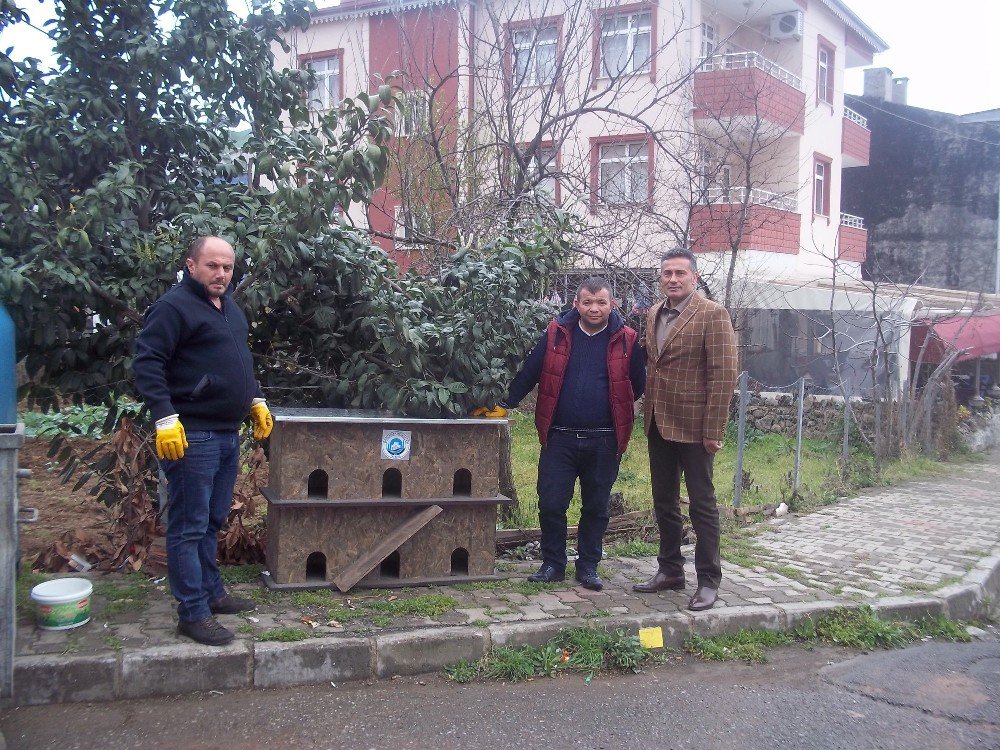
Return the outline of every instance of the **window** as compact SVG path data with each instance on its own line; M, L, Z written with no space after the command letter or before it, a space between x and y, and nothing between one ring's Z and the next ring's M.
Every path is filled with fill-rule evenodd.
M829 217L830 213L831 177L831 161L827 158L816 155L814 169L814 192L813 211L814 215Z
M397 137L410 137L425 134L429 131L430 125L429 121L430 113L429 96L425 91L415 90L400 93L397 104L394 126L394 132Z
M426 211L420 207L408 206L398 206L395 211L396 235L403 243L415 242L430 235L430 226L429 217Z
M701 28L702 39L701 46L701 58L711 58L715 53L717 42L717 30L712 24L702 23Z
M817 102L833 103L834 87L834 49L821 41L818 48L817 57Z
M555 202L557 183L556 179L557 163L557 156L555 148L542 146L536 152L529 164L526 182L536 193L546 196L550 201Z
M600 54L601 58L600 70L602 76L611 77L627 74L650 72L651 68L652 30L650 11L623 13L604 16L601 22Z
M329 56L313 57L305 61L305 66L314 73L315 77L313 85L309 93L309 106L316 109L324 110L336 107L342 98L341 56L338 52Z
M731 167L719 161L714 160L709 149L702 149L699 167L699 189L701 194L700 198L709 202L729 202L729 195L731 187Z
M631 142L605 143L598 145L598 196L601 203L611 205L631 204L648 202L650 198L650 171L648 142L645 140Z
M514 30L511 34L513 83L515 87L551 84L555 79L558 49L558 29L554 24L538 28L527 28Z

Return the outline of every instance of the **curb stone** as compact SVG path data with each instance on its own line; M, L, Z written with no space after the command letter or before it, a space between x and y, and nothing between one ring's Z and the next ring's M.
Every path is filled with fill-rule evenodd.
M558 631L579 625L621 628L634 634L642 627L663 627L665 646L679 648L692 632L711 636L743 629L791 629L807 617L814 618L836 609L861 607L860 603L828 600L767 605L725 606L703 612L637 613L601 618L571 618L513 623L496 623L483 627L449 626L380 634L368 638L335 636L294 643L237 641L222 648L185 643L107 655L83 656L60 654L20 656L15 659L15 697L3 706L98 701L189 693L197 691L279 687L436 672L463 659L476 660L495 645L545 645ZM958 583L924 595L883 597L870 603L879 614L904 620L939 614L965 620L1000 611L1000 555L983 559Z

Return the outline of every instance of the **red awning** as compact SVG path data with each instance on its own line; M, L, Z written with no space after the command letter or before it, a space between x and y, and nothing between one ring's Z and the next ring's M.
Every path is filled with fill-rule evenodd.
M948 352L955 350L963 351L957 361L971 360L986 355L1000 352L1000 314L975 316L956 316L934 320L914 321L911 331L910 360L916 362L926 339L927 343L922 361L926 363L936 363L941 361Z

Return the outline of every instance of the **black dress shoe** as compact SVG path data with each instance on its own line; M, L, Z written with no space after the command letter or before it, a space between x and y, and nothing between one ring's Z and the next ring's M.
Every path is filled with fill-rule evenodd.
M684 575L672 576L662 572L657 572L654 576L645 582L639 583L633 585L633 590L642 593L653 593L666 590L683 590L685 586L685 580Z
M544 583L559 582L563 581L565 577L564 570L557 569L556 567L548 564L543 564L536 573L529 576L527 580L531 582L540 582Z
M692 597L688 605L688 609L694 611L700 611L709 609L713 607L717 600L718 594L718 589L700 585L696 592Z
M575 575L575 579L579 582L581 586L589 590L600 591L603 589L603 581L595 571L580 571L578 570Z
M195 641L206 645L219 646L227 644L235 638L234 634L220 624L214 617L210 616L202 620L189 622L179 621L177 629L179 634L185 635Z
M255 610L257 606L255 602L246 598L237 597L227 593L223 598L218 600L209 602L209 609L214 614L236 614L240 612Z

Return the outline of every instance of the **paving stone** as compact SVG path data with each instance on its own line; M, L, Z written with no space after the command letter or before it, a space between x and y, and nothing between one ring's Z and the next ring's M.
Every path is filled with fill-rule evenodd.
M215 647L189 642L143 650L138 652L126 652L122 654L120 698L140 698L212 690L243 689L251 686L252 652L245 642L237 640L225 646Z
M55 659L44 656L23 656L16 659L14 666L13 705L33 705L66 702L107 701L115 699L118 664L118 655L99 656L65 656Z
M928 596L926 597L903 596L899 597L882 597L871 606L881 619L888 619L912 622L925 618L935 617L946 614L945 602L938 598Z
M355 638L319 638L295 643L268 642L254 644L254 687L271 688L365 679L371 675L371 649L367 639Z
M785 623L785 614L775 606L721 607L717 604L713 609L692 613L692 631L705 637L734 633L742 629L781 630Z
M945 601L949 618L963 620L971 620L986 613L983 601L983 592L980 586L969 584L960 584L946 587L933 592L934 596Z
M464 627L431 629L407 633L379 634L375 637L376 659L375 674L380 677L417 674L440 670L443 666L456 663L464 659L474 661L482 657L488 646L488 631Z

